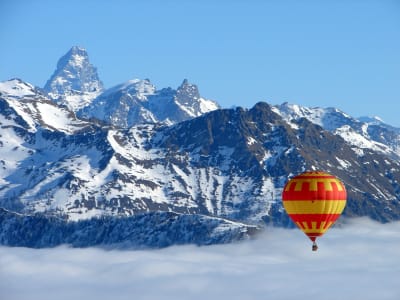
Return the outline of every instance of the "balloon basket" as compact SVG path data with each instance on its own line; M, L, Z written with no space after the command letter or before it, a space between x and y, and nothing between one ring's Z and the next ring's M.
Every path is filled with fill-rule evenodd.
M312 246L312 251L317 251L318 249L318 247L316 243L314 242Z

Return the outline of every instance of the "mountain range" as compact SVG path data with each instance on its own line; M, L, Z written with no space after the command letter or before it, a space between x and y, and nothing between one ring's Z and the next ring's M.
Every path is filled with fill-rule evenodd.
M157 89L149 80L133 79L109 89L105 89L85 49L73 46L59 61L56 70L42 89L18 79L0 82L0 243L15 246L45 247L66 243L76 246L107 245L121 244L133 247L156 247L185 243L207 244L228 242L249 237L266 224L293 226L282 206L281 191L288 178L306 170L324 170L338 176L344 183L348 192L348 202L344 213L346 217L367 216L382 223L400 219L400 129L386 124L377 118L355 118L335 108L310 108L287 103L275 106L262 102L249 109L241 108L223 109L214 101L201 97L198 87L185 79L177 89L167 88Z

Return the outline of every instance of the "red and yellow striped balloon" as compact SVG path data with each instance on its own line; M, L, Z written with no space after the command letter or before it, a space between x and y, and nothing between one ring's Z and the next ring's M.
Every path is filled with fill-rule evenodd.
M345 208L347 195L343 183L333 175L319 171L313 172L305 172L293 178L286 183L282 194L283 206L288 214L294 222L314 243L313 250L317 249L315 242L316 238L323 235L334 223L339 217Z

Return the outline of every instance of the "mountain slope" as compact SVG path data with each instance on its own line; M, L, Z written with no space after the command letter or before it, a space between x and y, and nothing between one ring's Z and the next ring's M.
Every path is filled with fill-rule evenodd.
M53 247L66 244L76 247L100 246L104 247L137 249L148 248L157 248L180 244L192 244L201 245L218 244L247 239L257 231L257 227L222 219L198 215L183 215L170 212L155 212L124 218L113 218L109 217L97 218L76 222L68 222L59 218L40 215L22 215L0 208L0 245L38 248L47 247Z
M42 212L61 214L74 221L104 215L127 216L154 211L169 211L222 217L237 221L257 224L267 216L279 222L284 216L280 197L282 188L287 178L302 171L322 169L334 174L343 180L348 189L349 201L344 214L351 216L368 216L381 221L400 219L400 163L373 149L364 149L363 156L342 138L305 119L294 120L289 124L267 104L259 103L250 110L238 109L218 110L173 126L148 125L138 125L126 130L93 126L71 134L42 130L32 133L11 128L21 141L25 153L15 164L19 168L9 169L3 181L1 206L11 208L9 203L19 203L20 211L25 213ZM9 151L10 147L1 150Z

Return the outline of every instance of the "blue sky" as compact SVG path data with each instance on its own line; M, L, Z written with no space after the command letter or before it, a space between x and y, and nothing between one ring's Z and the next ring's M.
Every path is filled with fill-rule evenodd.
M0 6L0 81L16 77L42 87L55 69L57 60L74 45L80 45L88 50L91 61L98 69L99 75L107 88L133 78L148 78L159 88L170 86L176 89L185 77L198 85L203 96L218 101L223 107L240 106L249 107L262 100L276 105L286 101L306 106L337 107L354 116L378 115L391 125L400 126L400 0L334 0L328 1L267 0L263 1L215 0L190 1L168 0L126 1L98 1L2 0Z

